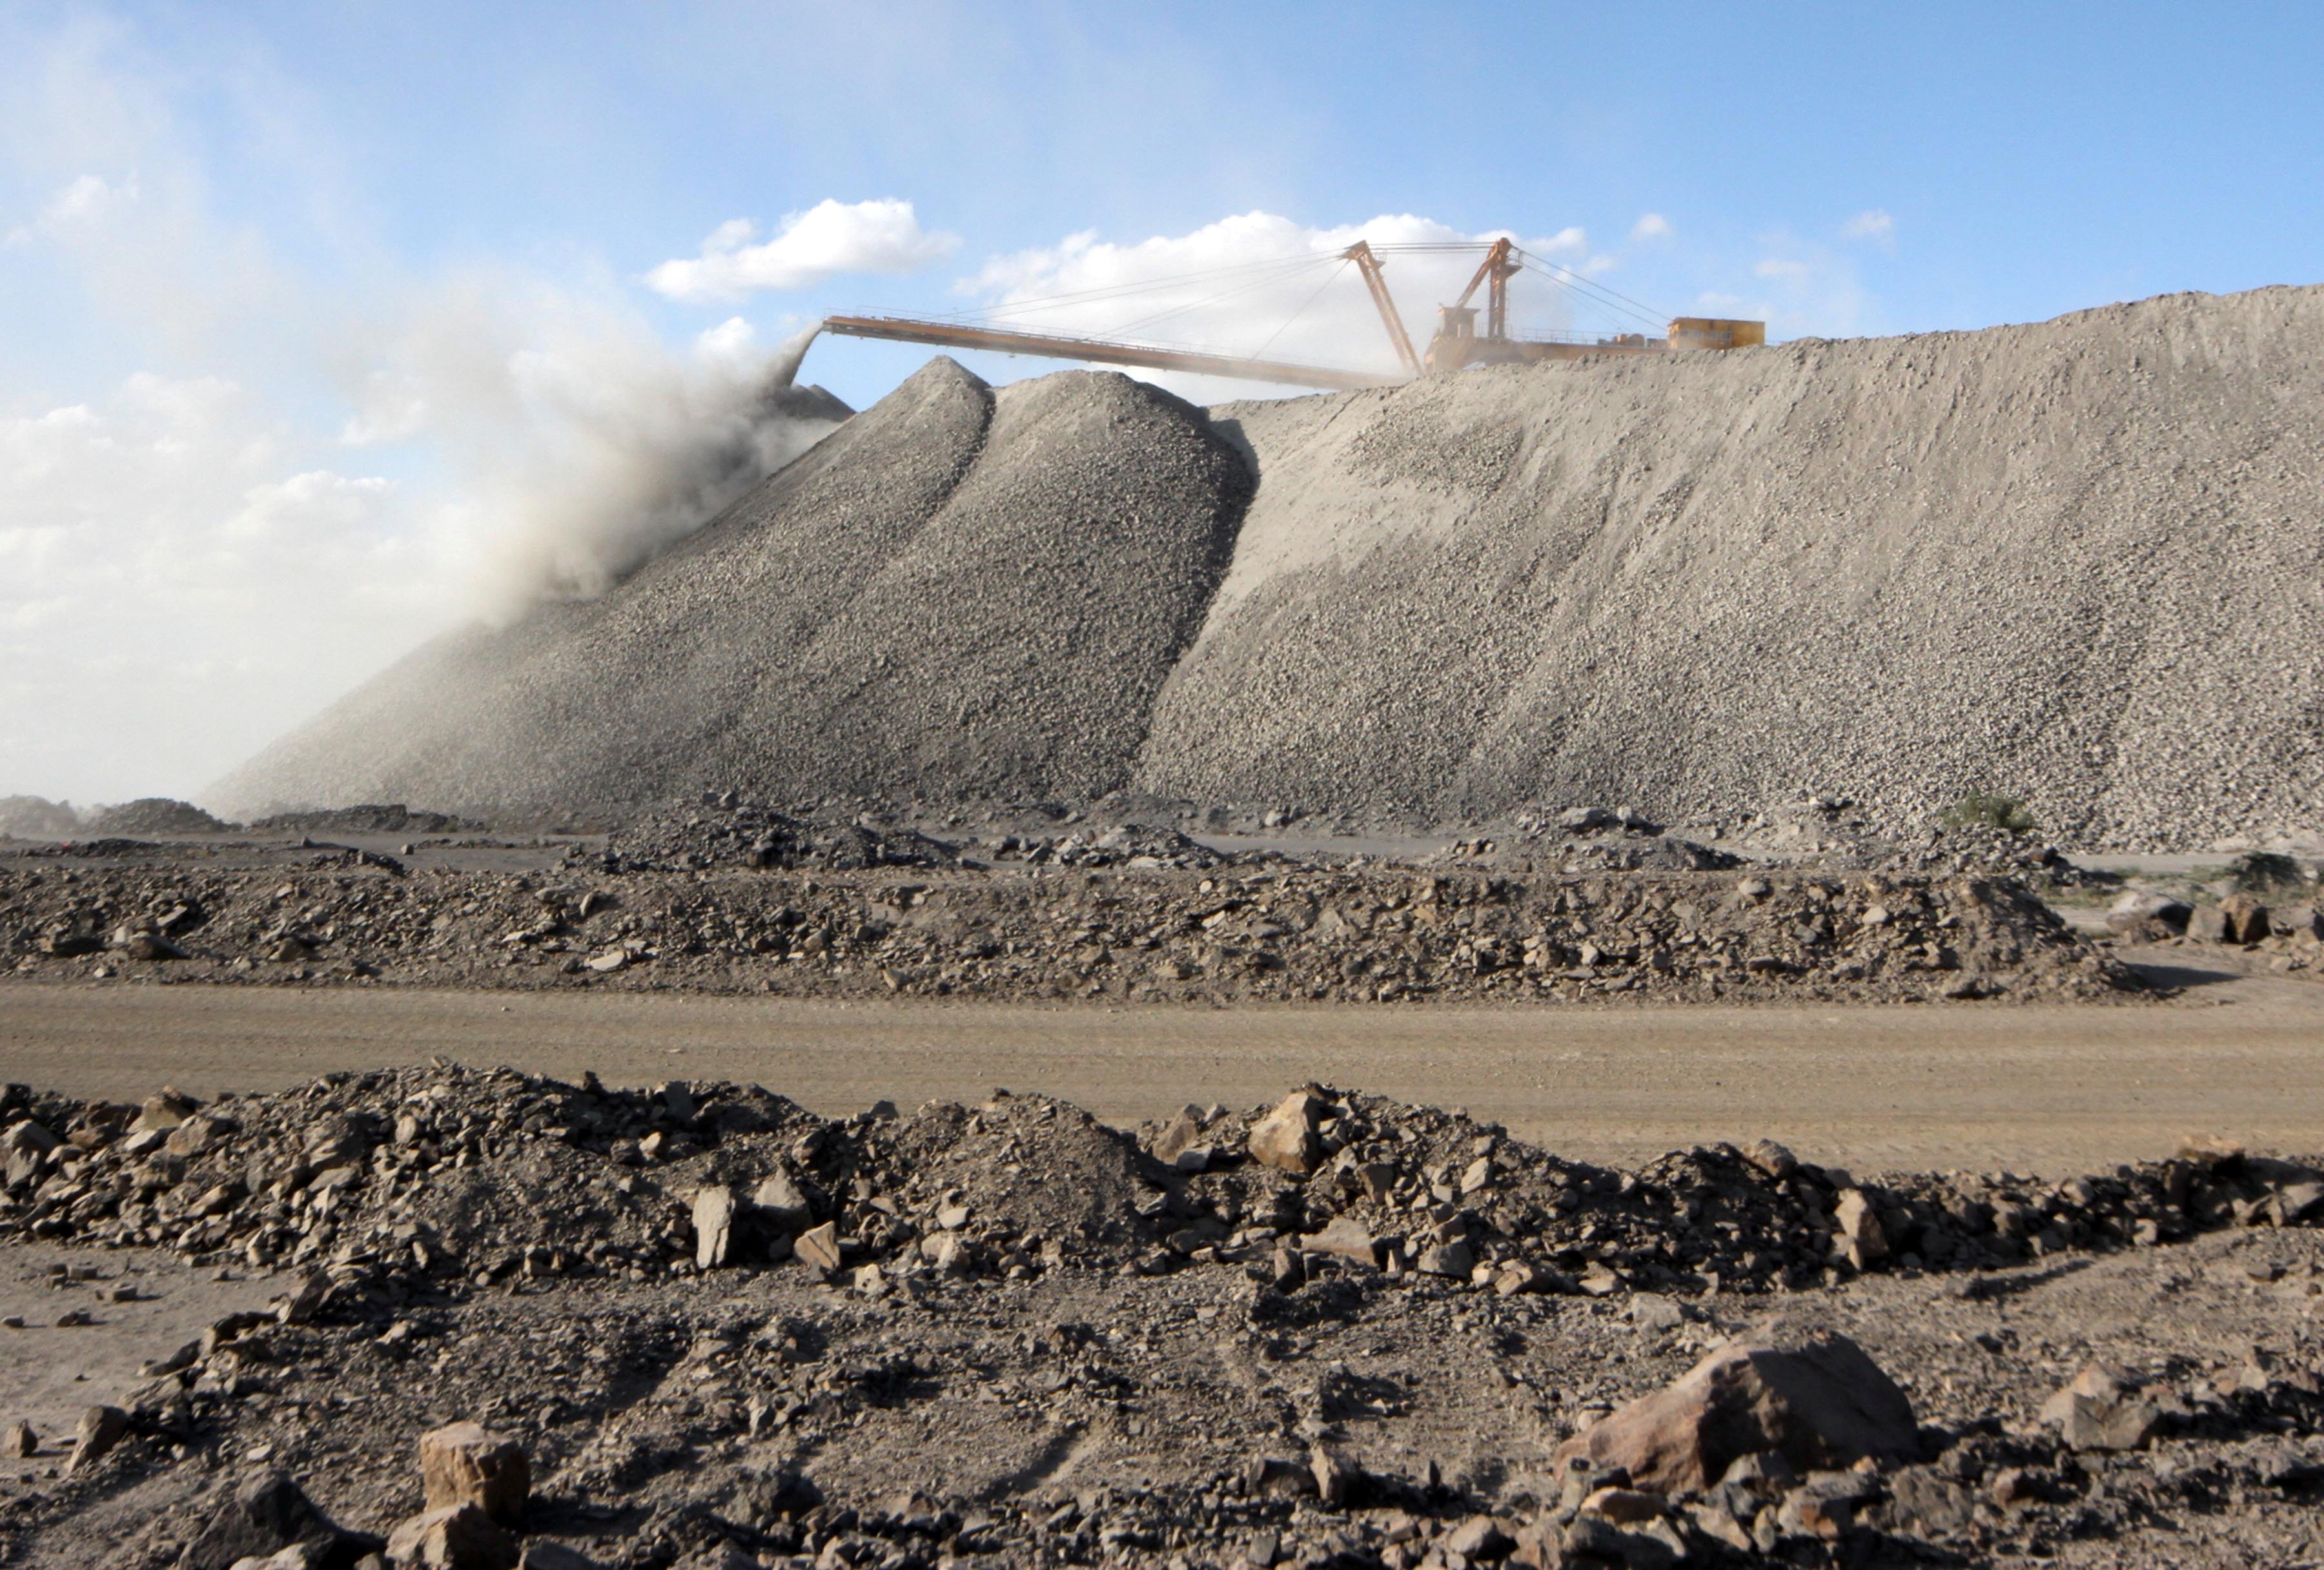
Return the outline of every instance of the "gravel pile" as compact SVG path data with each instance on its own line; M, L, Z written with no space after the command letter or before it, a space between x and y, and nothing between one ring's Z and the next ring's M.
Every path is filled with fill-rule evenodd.
M374 1294L545 1276L641 1279L798 1256L828 1275L859 1268L1025 1277L1068 1263L1149 1274L1231 1265L1281 1290L1347 1265L1395 1280L1433 1276L1507 1295L1794 1289L1840 1272L1994 1270L2075 1250L2151 1246L2225 1228L2324 1222L2324 1176L2305 1165L2218 1148L2055 1183L2000 1174L1909 1174L1879 1182L1803 1162L1778 1144L1695 1149L1627 1173L1567 1161L1458 1113L1312 1085L1248 1113L1193 1106L1131 1138L1055 1099L1000 1093L978 1108L934 1102L907 1115L884 1103L850 1120L825 1121L756 1085L672 1083L646 1091L450 1067L329 1076L300 1091L200 1102L167 1087L136 1106L0 1089L0 1235L168 1248L196 1260L311 1269Z
M1482 822L1540 801L1628 801L1669 822L1729 821L1813 792L1863 800L1884 831L1922 827L1971 790L2021 797L2067 843L2158 849L2314 830L2324 815L2316 476L2324 470L2324 291L2275 288L2232 297L2173 296L1987 331L1488 369L1386 391L1195 411L1118 375L1074 372L992 392L940 359L689 540L596 602L544 607L512 629L460 634L417 653L216 789L236 812L406 797L462 808L594 809L733 786L758 799L1092 797L1122 786L1163 798Z
M588 985L854 997L906 995L1207 1002L1790 999L2104 1001L2138 995L2136 976L2014 882L1868 873L1626 872L1513 877L1479 872L1268 864L1211 869L1059 864L825 870L795 840L788 852L722 811L650 842L671 866L706 856L805 855L803 870L641 871L622 853L580 850L547 873L406 868L393 857L344 850L247 868L156 860L135 848L91 864L27 853L0 863L0 959L26 977L87 975L258 983L362 982L526 987ZM858 829L870 846L841 841L847 859L910 853L910 843Z
M473 832L482 826L448 814L427 810L415 810L401 803L359 805L344 808L278 814L255 819L248 827L254 832L279 832L422 836Z
M88 815L83 828L94 836L125 837L219 833L238 827L223 821L200 808L184 801L161 798L147 798L115 806L98 808Z
M0 799L0 836L30 839L67 839L81 832L82 816L68 803L53 802L37 796L17 795Z
M1115 374L1065 373L995 392L949 361L937 360L685 542L595 602L546 606L507 631L464 633L422 650L256 760L214 794L262 809L402 798L466 808L590 807L677 801L740 783L753 799L810 802L868 792L999 798L1098 795L1125 782L1157 691L1196 628L1228 557L1250 478L1197 410Z
M867 822L829 823L805 820L720 792L690 809L650 812L632 817L611 836L599 864L608 870L687 870L740 867L851 871L883 867L930 867L954 864L957 859L953 847L909 829L875 827Z
M1530 801L1626 801L1673 821L1732 817L1812 791L1854 796L1894 827L1923 824L1972 789L2024 797L2039 821L2073 843L2172 847L2312 827L2324 815L2324 740L2312 699L2324 670L2324 540L2314 525L2324 450L2324 289L2273 289L2225 297L2176 295L1992 330L1478 371L1394 391L1217 409L1255 454L1262 482L1215 606L1157 708L1138 783L1199 799L1281 799L1317 808L1415 806L1447 817L1495 817Z
M28 1565L217 1565L285 1550L438 1563L602 1566L642 1570L925 1565L1339 1565L1352 1570L2008 1562L2168 1565L2302 1562L2324 1462L2324 1352L2314 1328L2324 1174L2217 1146L2065 1182L1928 1173L1860 1179L1766 1144L1679 1151L1636 1172L1570 1163L1456 1113L1314 1085L1249 1113L1192 1107L1131 1137L1038 1096L822 1120L754 1085L673 1084L641 1091L449 1067L333 1076L298 1090L199 1104L165 1089L136 1107L0 1090L0 1255L23 1345L65 1348L188 1277L273 1270L272 1308L229 1313L65 1436L8 1431L24 1473L0 1486L0 1543Z

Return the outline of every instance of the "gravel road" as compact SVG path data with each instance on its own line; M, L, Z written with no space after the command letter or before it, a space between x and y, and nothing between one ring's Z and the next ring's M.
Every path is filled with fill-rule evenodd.
M1063 1095L1117 1122L1155 1116L1189 1101L1253 1104L1307 1077L1468 1110L1577 1159L1633 1161L1693 1142L1775 1137L1813 1159L1865 1169L2000 1167L2052 1175L2164 1155L2188 1132L2211 1132L2279 1150L2324 1150L2324 985L2252 977L2190 987L2177 1002L2140 1009L2028 1006L1861 1009L1637 1007L1615 1010L1047 1008L839 1003L690 995L517 994L466 992L14 985L0 993L0 1077L78 1094L137 1099L168 1080L193 1093L276 1087L322 1073L447 1057L621 1083L717 1077L761 1082L829 1116L876 1100L980 1099L997 1085Z

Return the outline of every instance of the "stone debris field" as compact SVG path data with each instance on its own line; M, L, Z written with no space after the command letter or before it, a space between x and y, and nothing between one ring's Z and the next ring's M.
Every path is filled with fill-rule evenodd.
M632 1091L450 1067L335 1076L283 1094L110 1105L6 1089L2 1259L44 1248L53 1262L10 1285L5 1334L27 1352L106 1332L183 1279L241 1282L251 1302L55 1427L12 1426L0 1522L7 1564L138 1565L1340 1565L1352 1566L2292 1563L2314 1552L2324 1442L2317 1322L2324 1179L2310 1165L2218 1147L2057 1183L1991 1173L1849 1175L1767 1144L1689 1150L1629 1172L1567 1162L1464 1115L1314 1085L1250 1112L1197 1106L1130 1134L1036 1095L823 1120L755 1085L677 1083Z

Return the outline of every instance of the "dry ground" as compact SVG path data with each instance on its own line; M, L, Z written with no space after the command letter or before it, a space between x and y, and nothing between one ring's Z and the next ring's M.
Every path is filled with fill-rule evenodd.
M1774 1137L1812 1159L1866 1169L1995 1168L2056 1175L2165 1155L2188 1132L2208 1131L2280 1150L2324 1149L2324 985L2192 971L2177 1000L2133 1008L1952 1004L1895 1008L1345 1009L1054 1008L931 1004L869 1005L712 996L23 984L0 989L0 1077L80 1094L137 1100L169 1081L194 1093L279 1087L331 1071L448 1057L630 1084L723 1077L764 1084L826 1115L852 1113L876 1100L980 1099L997 1085L1058 1094L1118 1122L1156 1116L1188 1100L1249 1105L1310 1077L1469 1111L1573 1159L1628 1162L1698 1142Z

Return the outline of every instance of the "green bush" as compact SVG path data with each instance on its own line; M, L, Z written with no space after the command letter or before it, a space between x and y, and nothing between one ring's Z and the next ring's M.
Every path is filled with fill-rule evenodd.
M1947 827L1991 827L2015 834L2026 834L2039 827L2024 801L2017 798L1972 790L1941 813L1941 820Z
M2232 866L2231 874L2236 887L2244 891L2259 894L2304 890L2307 877L2295 859L2282 854L2254 851L2240 856Z

